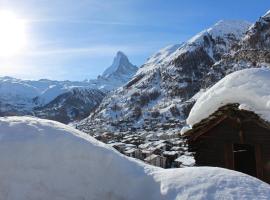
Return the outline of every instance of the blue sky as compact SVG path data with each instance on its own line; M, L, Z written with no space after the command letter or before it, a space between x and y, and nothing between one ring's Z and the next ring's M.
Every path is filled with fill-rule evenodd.
M103 72L111 63L115 54L119 50L125 52L132 62L139 66L153 53L169 44L181 43L221 19L239 19L253 22L270 9L270 0L264 0L200 0L122 0L0 0L0 10L8 10L14 12L18 16L27 20L28 44L24 51L12 58L0 58L0 76L7 75L23 78L32 79L46 78L62 80L82 80L88 78L94 78Z

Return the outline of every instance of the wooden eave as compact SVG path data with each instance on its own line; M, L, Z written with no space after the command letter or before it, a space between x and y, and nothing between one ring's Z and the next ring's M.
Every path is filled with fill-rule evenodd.
M240 123L244 121L252 121L256 123L257 125L270 130L270 123L264 120L258 115L255 113L251 111L243 110L239 110L239 104L235 103L236 104L228 104L219 108L217 111L212 114L207 118L202 120L194 125L191 130L190 130L185 133L184 132L184 137L188 137L188 139L194 141L207 132L212 129L223 121L228 118L236 118L240 120L239 124Z

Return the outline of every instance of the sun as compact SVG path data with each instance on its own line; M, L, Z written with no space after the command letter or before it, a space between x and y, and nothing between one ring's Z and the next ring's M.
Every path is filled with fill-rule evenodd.
M0 57L5 57L14 55L20 52L26 44L26 38L25 21L19 18L13 13L9 11L0 11Z

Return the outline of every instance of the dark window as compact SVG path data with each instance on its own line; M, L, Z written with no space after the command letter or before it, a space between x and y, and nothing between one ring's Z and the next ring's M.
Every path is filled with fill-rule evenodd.
M256 166L255 149L253 145L245 144L234 144L233 150L234 158L234 169L237 171L239 171L256 177L257 173L256 172Z

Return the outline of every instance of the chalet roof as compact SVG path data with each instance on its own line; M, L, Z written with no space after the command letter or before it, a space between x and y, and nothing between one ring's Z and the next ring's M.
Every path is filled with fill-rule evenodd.
M126 144L121 142L115 142L107 144L112 147L122 147L126 146Z
M236 104L228 104L219 108L219 109L208 117L195 124L190 130L186 131L183 135L189 137L189 139L195 140L200 136L208 131L220 123L227 118L237 118L242 120L255 121L258 125L268 129L270 129L270 123L261 118L260 116L253 112L252 111L242 110L239 109L239 104L235 103Z
M129 154L137 151L141 151L140 150L135 148L131 148L131 149L125 151L124 153Z
M170 156L178 155L180 153L177 151L164 151L163 153L164 157L165 155Z
M270 68L266 68L256 68L246 69L231 73L219 81L200 96L192 108L186 121L187 125L193 126L209 116L216 111L222 106L230 104L238 103L240 108L244 110L248 110L253 112L257 114L265 120L270 122Z
M193 156L183 155L181 156L176 159L175 158L175 162L179 162L180 163L184 166L193 166L195 163L194 157Z

